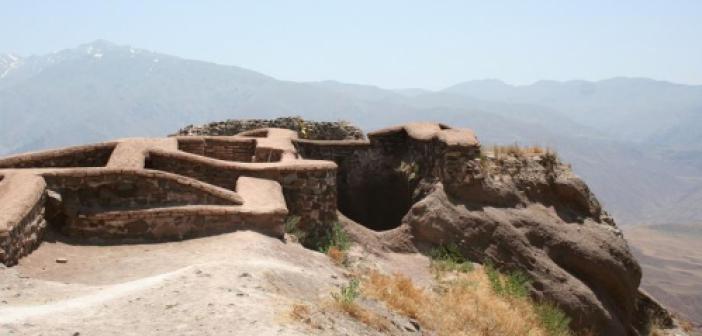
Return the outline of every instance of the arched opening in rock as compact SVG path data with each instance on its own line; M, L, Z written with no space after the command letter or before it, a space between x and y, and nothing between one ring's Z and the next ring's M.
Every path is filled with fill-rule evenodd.
M347 174L340 174L338 182L338 210L347 217L373 230L380 231L396 228L401 224L402 219L412 206L412 186L404 174L396 172L383 172L368 170L354 170Z

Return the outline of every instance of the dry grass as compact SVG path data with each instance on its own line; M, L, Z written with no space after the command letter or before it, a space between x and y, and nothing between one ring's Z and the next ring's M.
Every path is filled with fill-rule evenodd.
M363 307L357 303L357 299L360 295L359 288L359 280L354 278L348 284L341 287L339 293L333 293L334 303L336 308L362 323L372 328L382 332L390 330L392 323L386 318L373 311Z
M486 273L480 269L466 274L463 274L443 287L441 291L433 292L416 287L411 280L401 275L388 276L377 272L371 272L363 282L363 291L365 295L384 302L391 308L409 317L417 319L424 328L434 331L439 335L512 335L516 336L531 335L549 335L548 331L542 326L542 322L531 301L527 298L516 298L497 295L492 289Z
M312 317L312 308L305 304L294 304L290 311L290 316L292 319L303 323L314 329L322 329L321 325L316 321Z
M649 336L662 336L673 335L668 328L662 326L662 323L654 320L651 327L650 331ZM680 329L687 333L691 333L695 331L694 325L689 321L676 315L675 319Z
M541 146L536 145L528 146L521 146L516 143L511 145L493 145L490 150L494 155L496 157L500 157L505 155L518 156L541 155L556 155L555 151L550 148L545 148Z
M327 251L327 256L338 266L345 266L347 263L347 253L335 246L331 246Z
M309 306L308 306L304 304L294 304L291 309L290 314L293 319L305 322L309 321L311 317L311 312Z
M692 322L684 318L682 318L678 316L677 318L677 322L680 324L680 328L684 331L690 333L694 331L695 329L695 327Z
M375 312L365 308L358 304L354 302L349 304L338 304L337 306L339 309L358 321L368 326L373 329L383 332L389 331L392 327L392 323L385 317Z

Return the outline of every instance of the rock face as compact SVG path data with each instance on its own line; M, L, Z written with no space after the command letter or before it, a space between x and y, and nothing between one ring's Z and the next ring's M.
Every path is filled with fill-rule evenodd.
M302 157L333 160L338 164L339 209L347 217L378 232L367 232L364 239L377 241L387 249L398 251L425 251L440 244L455 244L467 258L477 262L489 262L507 271L521 271L532 277L531 292L534 299L552 301L572 317L571 327L579 331L591 331L599 335L637 335L646 333L651 309L641 309L639 288L641 269L631 254L622 234L583 181L573 174L568 166L561 163L553 153L544 152L536 153L519 152L495 153L480 150L478 142L470 132L446 128L442 125L413 124L369 134L369 142L348 143L315 141L298 141L297 145Z
M413 206L402 222L407 226L416 245L455 243L465 255L474 260L491 262L507 270L520 270L527 273L533 280L532 287L534 296L555 302L574 319L572 327L579 330L591 329L607 335L633 335L638 333L633 327L638 318L635 308L641 272L620 233L607 223L590 218L574 221L561 217L557 208L538 202L520 203L517 208L504 207L499 204L481 204L447 192L442 184L436 184L429 195Z
M534 297L555 302L573 318L573 328L581 330L591 329L606 335L633 335L639 333L634 326L640 317L636 307L641 271L639 266L632 256L621 232L603 210L585 184L551 154L508 154L497 157L483 157L476 170L461 181L442 181L431 176L424 178L434 183L426 197L414 204L403 220L417 246L451 242L457 244L466 256L477 261L489 261L506 269L526 272L533 279L532 288Z

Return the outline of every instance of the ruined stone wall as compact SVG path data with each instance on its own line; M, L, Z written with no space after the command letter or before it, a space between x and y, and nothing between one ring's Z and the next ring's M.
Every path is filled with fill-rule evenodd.
M213 206L187 206L182 207L147 209L128 211L113 211L79 216L70 220L64 227L64 232L72 236L81 237L98 237L106 239L161 240L183 239L216 234L241 230L251 230L277 237L283 237L283 223L287 213L285 211L274 213L256 213L245 211L239 207Z
M470 169L466 168L479 154L479 146L469 147L449 146L435 139L419 140L409 137L406 132L401 131L371 137L369 141L333 141L299 140L293 141L300 156L305 159L330 160L338 165L337 181L339 210L348 217L375 230L385 230L400 226L402 218L413 204L424 196L419 184L424 180L445 180L447 184L462 180Z
M106 165L117 143L102 143L88 146L71 147L63 149L12 156L0 160L0 169L9 168L47 168L54 167L58 168L63 167L101 167Z
M293 130L298 132L300 138L320 140L351 140L364 138L363 132L355 126L345 122L320 122L306 121L299 117L294 117L290 118L264 119L234 120L229 120L221 122L215 122L198 126L190 125L178 131L175 135L198 135L227 136L236 135L245 131L263 128L280 128Z
M400 219L408 209L410 194L408 181L396 169L399 165L399 160L395 158L395 152L391 147L384 148L366 141L345 142L339 141L299 140L293 142L298 152L303 159L328 160L333 161L338 165L337 180L337 186L338 208L344 215L374 230L384 230L393 228L399 225Z
M91 169L87 168L44 172L43 176L52 192L49 204L50 217L55 225L68 234L87 237L91 236L107 238L180 239L184 237L202 235L208 233L219 233L220 227L227 223L229 229L240 219L228 215L216 206L230 206L242 204L241 198L232 191L222 189L188 178L157 171L111 169ZM177 208L185 205L199 207L195 210ZM202 219L213 219L213 224L197 221Z
M300 217L300 225L304 228L310 229L315 226L325 229L337 219L336 167L332 169L324 169L304 171L286 170L275 173L266 177L278 181L283 188L283 192L291 215L295 215Z
M256 143L254 139L236 138L229 138L225 139L221 138L201 137L178 137L178 149L190 153L227 161L250 162L255 154Z
M13 228L12 230L4 234L0 234L0 262L8 266L16 264L19 259L34 250L41 243L47 224L44 215L44 203L46 195L42 193L42 197Z
M181 205L196 205L200 204L227 205L241 204L240 198L232 192L214 187L198 181L156 171L124 170L77 170L49 172L43 174L50 189L54 190L60 193L69 213L73 211L90 212L96 212L121 209L136 209L154 207L163 207Z
M229 166L217 161L209 160L205 158L187 154L159 152L151 152L147 160L146 168L155 169L189 177L230 190L234 190L236 181L242 174L243 169L238 166Z
M8 266L15 265L20 258L30 253L40 244L47 226L44 216L44 205L46 200L45 185L41 178L36 177L23 181L18 181L25 189L10 200L6 199L1 200L6 207L2 209L0 224L0 262ZM7 187L12 182L7 179L0 180L1 187Z
M300 161L291 161L284 163L227 163L182 153L160 152L151 152L149 158L147 167L194 178L224 188L233 189L238 178L242 176L262 178L276 181L281 184L290 215L301 216L301 226L312 226L320 224L327 224L336 219L336 165L330 162Z

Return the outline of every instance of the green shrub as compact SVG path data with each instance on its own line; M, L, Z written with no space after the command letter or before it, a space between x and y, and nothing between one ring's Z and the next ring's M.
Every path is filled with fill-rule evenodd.
M304 243L307 236L306 232L300 229L298 225L300 221L300 216L288 216L284 224L284 229L285 233L287 233L296 237L300 243Z
M332 293L332 297L340 304L343 306L347 306L353 304L356 299L360 296L359 285L359 280L354 278L350 280L350 281L347 285L343 285L338 293Z
M507 295L513 297L523 298L528 296L528 287L530 283L530 279L523 273L519 272L512 272L506 275L503 287Z
M493 290L496 294L506 297L515 298L528 298L528 288L531 281L525 273L516 271L505 274L501 274L491 263L485 262L484 266L488 279ZM567 336L572 335L569 325L571 320L565 313L556 306L548 302L532 302L535 310L539 318L540 323L550 336Z
M511 272L503 275L490 264L488 262L485 266L486 273L492 288L495 293L502 296L518 298L524 298L528 296L528 287L530 283L530 279L524 273L517 271Z
M569 325L571 320L564 312L554 305L549 303L540 303L535 305L535 309L543 327L551 336L567 336L572 335Z
M473 267L472 263L465 258L460 252L454 243L448 243L450 244L441 245L431 250L429 254L432 260L432 267L438 271L453 271L465 273L472 271Z
M345 251L349 249L351 245L350 239L347 234L342 227L338 222L334 222L321 239L317 243L318 250L326 254L331 247L335 247L341 251Z
M505 292L502 285L502 281L500 273L496 270L492 264L486 262L484 264L484 268L488 278L491 287L495 293L500 294Z

